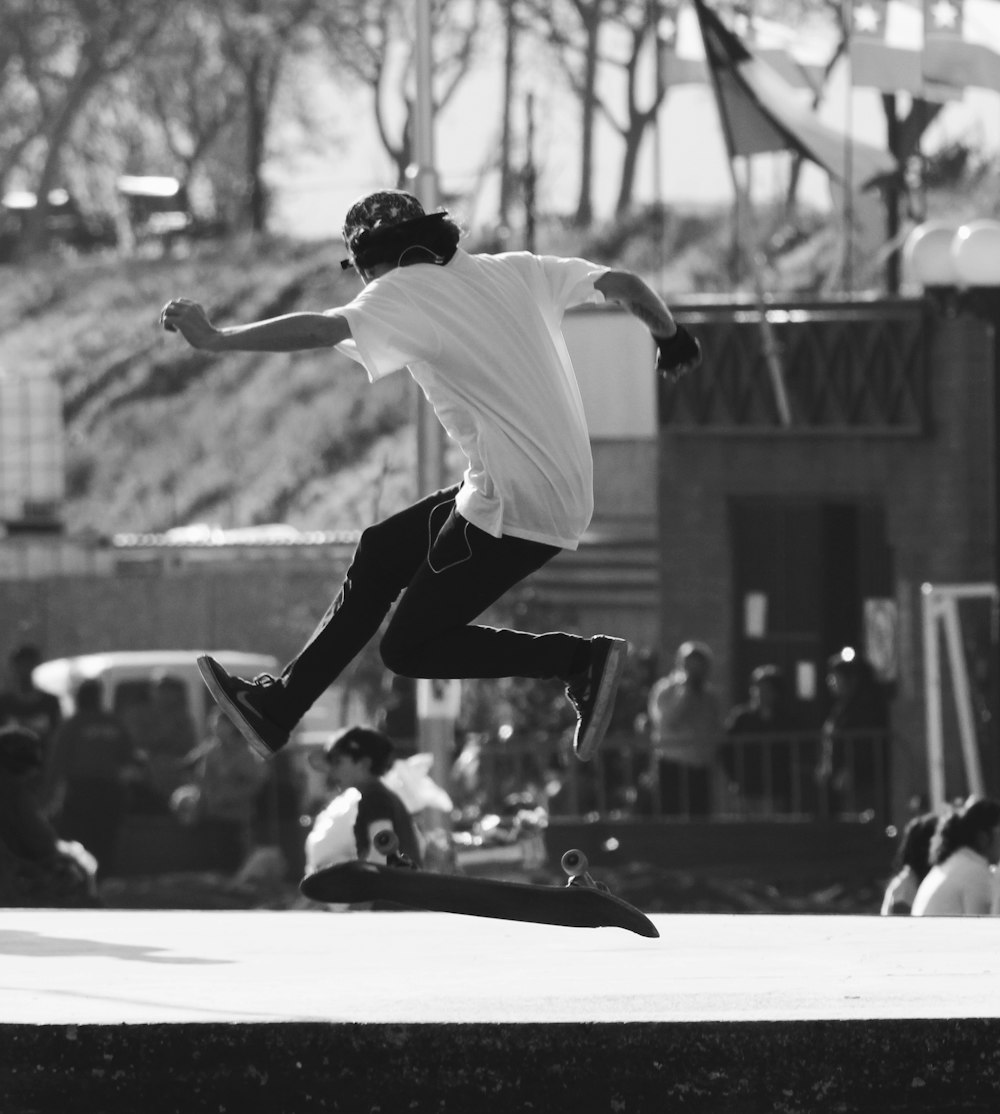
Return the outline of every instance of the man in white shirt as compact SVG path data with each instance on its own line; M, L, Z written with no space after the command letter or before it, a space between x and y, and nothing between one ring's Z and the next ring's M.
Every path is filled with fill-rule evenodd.
M983 855L966 846L954 852L943 864L933 867L918 889L910 911L912 916L959 915L995 915L999 912L996 871Z
M399 601L379 647L386 667L401 675L427 678L532 677L561 679L577 712L576 755L590 760L605 733L628 649L625 640L601 635L589 639L560 632L537 635L473 624L475 619L516 584L564 549L575 549L593 511L592 458L581 397L561 329L562 314L571 306L602 299L621 303L649 327L658 345L657 367L672 379L700 364L700 347L639 277L583 261L522 253L471 256L458 247L460 231L446 213L426 214L415 196L386 189L363 197L349 209L343 229L351 260L366 286L349 304L321 313L295 313L242 326L216 329L199 304L179 298L164 306L160 322L196 347L213 351L284 351L339 346L363 366L372 381L404 367L421 387L446 431L468 462L462 481L365 530L340 593L307 644L278 677L235 678L208 656L198 662L209 689L252 746L266 756L283 747L301 716L378 630L394 601Z
M939 821L930 849L931 868L921 883L913 900L911 916L957 915L997 915L1000 911L996 865L1000 855L1000 802L989 798L970 798L965 804L954 808Z

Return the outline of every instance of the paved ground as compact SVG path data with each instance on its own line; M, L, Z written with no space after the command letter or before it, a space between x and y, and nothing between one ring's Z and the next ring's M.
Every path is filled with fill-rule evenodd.
M616 929L566 929L421 913L78 911L7 910L0 914L0 995L4 1023L24 1026L202 1022L363 1022L367 1023L570 1022L730 1022L920 1018L995 1018L1000 1016L1000 966L996 920L718 915L657 916L660 940L647 940Z

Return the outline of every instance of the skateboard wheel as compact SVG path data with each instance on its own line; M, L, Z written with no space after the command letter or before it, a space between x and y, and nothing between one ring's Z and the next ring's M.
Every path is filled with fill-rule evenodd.
M399 850L399 841L395 832L390 830L382 830L375 835L373 842L374 850L379 854L387 857Z
M570 849L562 856L561 865L565 873L571 877L577 877L583 874L587 871L589 864L586 855L578 849Z

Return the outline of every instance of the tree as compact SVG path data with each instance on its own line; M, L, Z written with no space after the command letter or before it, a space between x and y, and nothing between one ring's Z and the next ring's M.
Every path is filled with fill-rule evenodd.
M239 71L228 62L222 47L222 26L215 16L214 6L197 0L176 6L170 26L164 30L161 50L134 75L133 94L135 101L157 126L172 160L180 170L179 177L187 182L225 130L239 123L243 117L244 84Z
M34 136L34 131L37 127L36 110L30 87L26 80L22 56L24 52L23 40L28 34L38 10L30 7L26 0L11 0L0 11L0 195L11 171L18 163Z
M20 63L35 100L35 123L32 141L38 140L42 150L35 188L38 203L30 215L20 250L29 255L44 243L48 195L57 183L64 146L91 97L109 78L146 53L170 12L159 0L39 0L35 3L12 6Z
M599 100L601 111L621 135L625 143L618 195L615 211L619 217L625 214L631 206L638 158L642 142L650 126L654 123L667 91L664 70L659 53L663 48L657 29L661 14L659 3L649 0L622 0L617 6L615 21L624 30L628 49L624 57L619 63L624 72L626 84L626 117L624 123L619 122L615 114L603 100ZM651 96L647 96L645 106L640 105L639 82L640 66L645 46L650 38L657 53L654 63L654 82Z
M394 167L397 187L406 185L406 172L413 160L414 98L412 88L414 65L414 32L412 28L412 0L350 0L331 6L324 21L325 37L338 69L361 80L370 91L376 128L381 142ZM434 57L434 113L439 112L451 101L475 61L483 23L484 0L433 0L431 13Z
M909 105L905 114L901 113L897 92L882 90L881 98L887 129L887 147L901 168L906 168L911 159L918 154L922 137L943 107L943 103L929 100L921 96L913 95L908 97ZM899 235L902 204L907 195L908 186L905 173L900 173L885 183L883 189L886 223L886 241L895 245ZM835 20L838 30L838 43L834 54L825 70L828 76L838 58L847 52L850 32L846 7L837 0L823 0ZM889 293L898 292L900 277L900 254L894 249L887 257L886 283Z
M254 232L264 231L267 220L267 197L262 172L267 146L267 135L276 93L286 60L297 44L299 36L323 6L320 0L219 0L214 4L208 4L207 10L215 14L222 32L221 47L224 55L241 79L245 125L245 221Z
M601 37L611 0L568 0L564 3L549 3L544 0L526 0L526 4L542 34L555 50L556 57L579 101L580 111L580 172L579 191L574 223L581 227L589 226L593 220L594 131L598 106L597 81L600 58L599 49Z

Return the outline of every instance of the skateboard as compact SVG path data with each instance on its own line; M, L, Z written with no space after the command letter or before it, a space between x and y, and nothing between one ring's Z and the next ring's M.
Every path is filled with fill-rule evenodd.
M590 876L586 857L578 850L568 851L562 858L562 868L569 877L565 886L507 882L420 871L399 852L394 832L380 832L374 840L375 850L387 857L388 866L365 862L352 862L335 865L306 876L300 883L301 894L314 901L333 903L354 903L385 901L412 908L465 915L575 927L619 927L653 939L660 935L654 924L640 910L610 892Z

